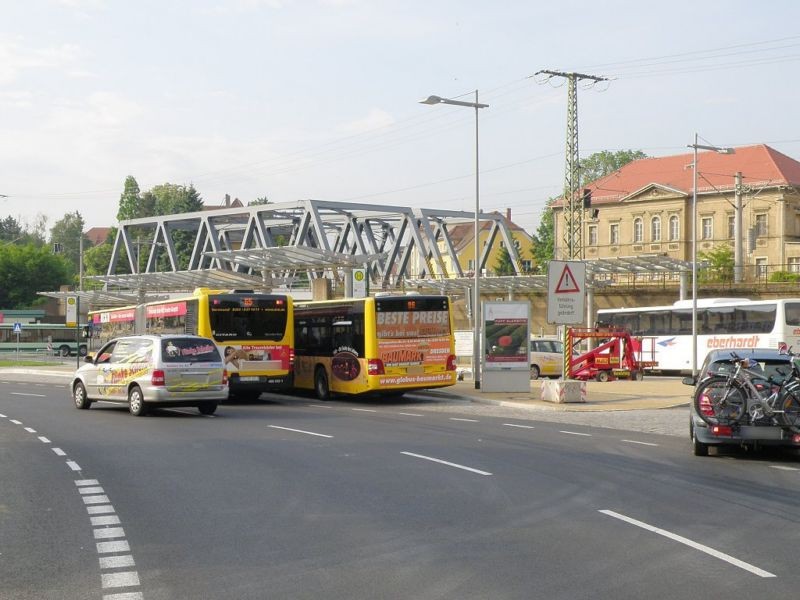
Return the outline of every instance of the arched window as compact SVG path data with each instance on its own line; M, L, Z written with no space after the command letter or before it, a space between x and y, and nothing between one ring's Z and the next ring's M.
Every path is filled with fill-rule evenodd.
M643 219L638 217L634 219L633 235L633 239L634 243L641 243L643 240Z
M654 216L651 220L651 232L650 234L652 242L657 242L661 241L661 221L659 216Z
M679 240L680 236L680 227L679 220L678 216L674 215L669 218L669 237L670 241L675 241Z

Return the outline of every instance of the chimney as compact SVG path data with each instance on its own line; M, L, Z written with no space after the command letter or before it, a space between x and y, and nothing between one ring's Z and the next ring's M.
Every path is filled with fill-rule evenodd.
M229 207L230 205L230 196L229 194L225 194L225 207Z
M509 223L511 222L511 215L512 213L511 208L507 208L506 213L506 218Z

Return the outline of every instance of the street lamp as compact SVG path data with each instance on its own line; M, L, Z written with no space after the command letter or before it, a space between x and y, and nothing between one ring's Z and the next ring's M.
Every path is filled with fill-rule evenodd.
M488 107L488 104L482 104L478 102L478 90L475 90L475 102L469 102L443 98L434 94L419 102L427 105L445 104L475 108L475 198L474 231L475 259L474 263L473 310L473 380L475 389L480 389L481 376L480 371L480 258L481 251L479 234L480 230L479 218L480 212L479 179L479 134L478 119L479 109Z
M692 375L696 380L697 374L697 201L698 171L697 167L698 159L698 149L708 150L716 152L720 154L734 154L735 150L730 147L719 147L711 145L703 145L698 143L698 134L695 132L694 143L687 146L693 149L693 201L692 224Z

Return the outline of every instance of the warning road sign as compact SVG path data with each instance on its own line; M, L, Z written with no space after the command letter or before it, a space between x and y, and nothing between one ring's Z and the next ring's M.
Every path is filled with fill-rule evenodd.
M549 323L566 325L582 323L584 319L585 307L585 276L586 270L585 263L581 261L550 261L548 269L548 310L547 319Z

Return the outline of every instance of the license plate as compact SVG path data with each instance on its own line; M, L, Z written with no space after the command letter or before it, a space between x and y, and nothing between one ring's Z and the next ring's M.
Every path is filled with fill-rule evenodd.
M257 376L240 376L238 381L247 382L257 382L259 381L259 377Z

